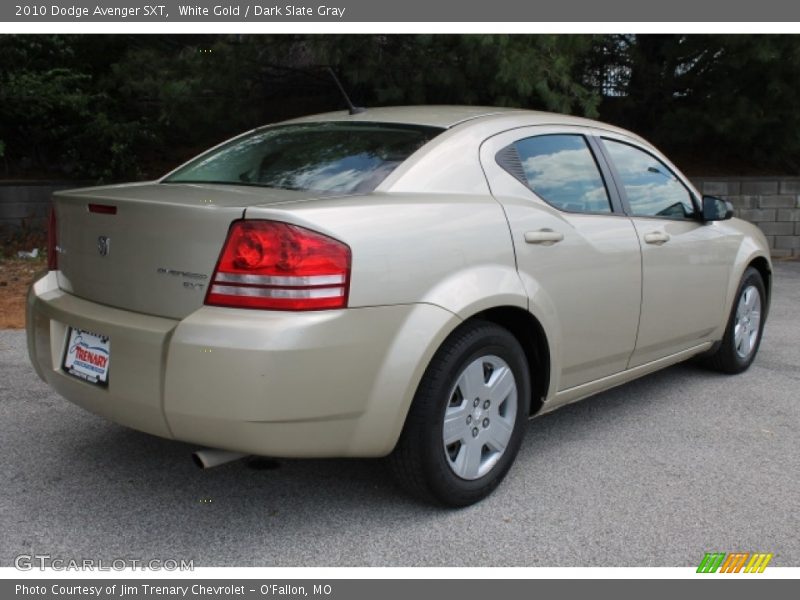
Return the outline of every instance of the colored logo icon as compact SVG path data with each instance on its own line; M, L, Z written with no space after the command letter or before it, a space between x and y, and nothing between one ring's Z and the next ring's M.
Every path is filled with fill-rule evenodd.
M763 573L773 556L773 553L706 553L699 565L696 572L701 573Z

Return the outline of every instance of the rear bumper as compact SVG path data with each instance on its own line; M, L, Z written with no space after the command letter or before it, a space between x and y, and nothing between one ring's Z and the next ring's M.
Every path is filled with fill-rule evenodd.
M28 344L30 356L38 375L69 401L118 423L162 437L254 454L289 457L382 456L394 447L416 387L435 349L458 322L456 316L438 307L422 304L297 313L203 307L181 321L139 314L89 302L59 290L54 272L33 284L28 297ZM68 327L75 327L109 335L111 349L108 387L102 388L73 378L61 370Z

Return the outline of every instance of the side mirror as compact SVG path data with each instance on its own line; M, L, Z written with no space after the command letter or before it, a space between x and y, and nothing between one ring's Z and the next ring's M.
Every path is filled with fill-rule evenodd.
M733 207L730 202L717 197L705 195L702 199L702 217L704 221L719 221L731 219L733 216Z

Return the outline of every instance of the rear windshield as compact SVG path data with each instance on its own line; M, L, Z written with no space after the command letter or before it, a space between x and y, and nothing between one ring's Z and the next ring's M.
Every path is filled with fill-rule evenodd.
M440 128L377 123L350 123L327 122L279 126L262 129L238 138L196 159L164 179L162 183L207 183L262 186L272 188L338 193L359 193L372 191L402 162L423 145L444 130Z

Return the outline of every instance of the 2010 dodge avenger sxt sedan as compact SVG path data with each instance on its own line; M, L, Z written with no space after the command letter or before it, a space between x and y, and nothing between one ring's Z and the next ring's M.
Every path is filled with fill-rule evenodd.
M547 113L470 107L396 107L307 117L251 131L206 152L158 181L57 192L51 222L50 271L32 285L28 301L28 345L36 372L66 399L116 422L160 436L238 452L283 457L390 457L399 480L417 495L452 506L481 500L502 480L517 453L528 418L694 356L729 374L747 369L757 352L769 301L771 267L766 240L756 227L731 217L730 204L701 195L662 154L635 134L598 122Z

